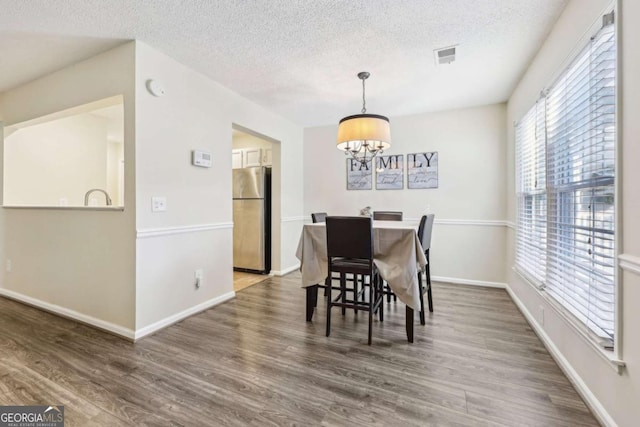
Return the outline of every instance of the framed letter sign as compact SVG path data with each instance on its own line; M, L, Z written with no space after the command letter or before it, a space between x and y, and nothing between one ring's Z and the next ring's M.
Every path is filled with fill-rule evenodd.
M347 159L346 163L347 171L347 190L372 190L372 166L371 162L362 164L356 160L352 159Z
M388 155L386 156L379 156L375 158L376 168L376 189L403 189L404 173L404 155Z
M426 152L422 153L407 154L408 186L409 189L421 189L438 188L438 152Z

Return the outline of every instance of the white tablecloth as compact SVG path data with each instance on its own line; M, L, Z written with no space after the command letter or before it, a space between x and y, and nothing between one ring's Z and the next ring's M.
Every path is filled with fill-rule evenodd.
M417 279L417 270L423 270L427 262L418 239L415 226L406 222L394 221L373 221L374 235L374 262L380 273L400 300L415 310L420 310L419 289ZM326 241L326 228L324 223L317 223L304 225L296 253L296 257L301 261L302 286L306 287L324 283L327 276L328 268Z

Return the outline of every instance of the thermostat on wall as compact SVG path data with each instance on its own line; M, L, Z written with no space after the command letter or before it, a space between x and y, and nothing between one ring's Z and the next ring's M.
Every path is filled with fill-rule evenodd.
M211 153L200 150L192 150L192 164L195 166L204 167L208 168L212 166L212 158Z

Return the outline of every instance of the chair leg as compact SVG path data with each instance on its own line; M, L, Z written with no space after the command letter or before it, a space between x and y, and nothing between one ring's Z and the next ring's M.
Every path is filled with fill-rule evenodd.
M315 307L317 306L317 296L318 286L314 285L306 288L306 321L308 322L312 320Z
M429 250L426 251L427 264L426 271L427 291L429 310L431 312L433 312L433 304L432 295L431 282L430 269Z
M341 298L341 302L346 305L346 277L345 273L340 273L340 284ZM346 313L346 307L343 305L341 308L342 315L344 316Z
M371 345L372 341L372 335L373 311L373 303L374 299L373 292L374 281L372 277L370 280L369 295L369 300L370 304L369 309L368 315L369 313L368 334L368 345Z
M331 278L329 278L329 287L328 285L326 289L327 297L327 305L326 326L326 336L328 337L330 334L331 312L332 303L332 299L331 292L332 294Z
M421 272L418 272L417 277L418 275L418 288L419 292L420 308L420 321L421 325L425 325L425 317L424 302L424 298L422 284L422 276Z
M327 288L331 286L332 284L331 278L329 276L326 280L325 278L324 291L324 293L323 294L325 298L327 295ZM316 307L317 305L317 298L316 300Z
M414 331L413 324L414 310L410 307L407 304L406 309L406 330L407 338L409 343L413 343L414 341Z
M387 303L390 303L391 301L391 294L390 289L388 285L389 284L385 285L385 289L387 297Z
M383 323L384 318L383 316L384 306L382 298L383 294L382 295L379 291L377 295L380 295L380 304L378 305L379 315L379 321ZM382 278L378 276L376 283L376 289L380 289L382 282ZM376 302L378 302L378 298L376 298Z
M358 304L357 303L358 289L358 283L356 275L353 275L353 297L354 305ZM358 312L357 308L354 307L354 313L356 316Z

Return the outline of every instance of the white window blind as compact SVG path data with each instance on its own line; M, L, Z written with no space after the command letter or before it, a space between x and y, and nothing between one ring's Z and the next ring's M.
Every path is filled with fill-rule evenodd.
M615 94L616 58L614 25L608 25L599 31L548 91L516 126L516 150L518 186L518 228L516 244L516 264L546 289L545 290L599 336L613 338L615 305L615 210L614 201L615 167Z
M518 180L517 184L518 218L516 255L516 262L540 287L544 283L546 272L546 196L545 155L544 102L538 102L524 117L516 126L517 174Z

